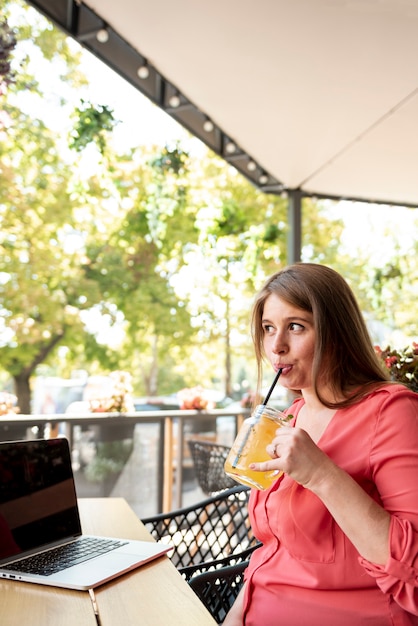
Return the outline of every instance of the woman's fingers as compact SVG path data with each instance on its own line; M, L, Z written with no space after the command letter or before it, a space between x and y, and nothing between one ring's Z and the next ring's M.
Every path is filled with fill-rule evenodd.
M280 455L277 448L277 444L271 443L273 444L269 444L266 448L267 453L274 459L274 458L278 458Z
M249 466L251 470L264 472L269 471L281 471L281 469L276 465L278 465L277 460L273 461L274 460L270 461L267 461L263 462L253 463Z

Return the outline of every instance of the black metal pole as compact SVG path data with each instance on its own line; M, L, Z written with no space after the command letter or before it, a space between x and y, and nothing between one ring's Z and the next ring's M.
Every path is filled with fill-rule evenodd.
M289 224L287 247L287 263L290 264L301 261L302 235L302 192L298 189L288 190L288 226Z

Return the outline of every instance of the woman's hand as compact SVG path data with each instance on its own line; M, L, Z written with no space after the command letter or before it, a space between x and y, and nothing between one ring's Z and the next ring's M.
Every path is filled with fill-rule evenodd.
M273 460L269 461L251 464L251 469L258 471L262 471L281 470L290 476L297 482L307 488L311 489L315 483L327 472L333 463L329 458L313 441L306 431L300 428L294 427L284 426L276 430L276 436L266 449Z

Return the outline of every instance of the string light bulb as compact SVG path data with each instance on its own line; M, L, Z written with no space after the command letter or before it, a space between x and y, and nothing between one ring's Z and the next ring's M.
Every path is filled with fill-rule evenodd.
M230 141L226 144L225 149L228 154L231 154L235 152L236 150L236 146L234 142Z
M248 171L253 172L257 169L257 167L256 163L252 160L250 160L247 164L247 169Z
M109 39L109 34L107 29L105 28L103 28L96 32L96 38L99 43L106 43Z
M137 74L139 78L144 80L148 78L150 73L149 67L146 61L137 69Z
M181 103L180 98L177 92L175 92L169 99L169 103L172 108L177 108L180 104Z
M208 133L213 131L214 129L214 125L212 121L208 118L206 118L203 124L203 130Z
M268 177L266 173L264 171L259 177L258 182L262 185L266 184L268 181Z

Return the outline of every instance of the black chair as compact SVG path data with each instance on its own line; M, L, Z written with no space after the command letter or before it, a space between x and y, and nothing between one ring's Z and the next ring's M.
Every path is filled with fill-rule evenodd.
M254 544L238 552L233 553L225 557L210 561L203 562L178 569L184 579L194 588L195 586L194 580L200 576L209 572L213 572L216 570L223 570L224 567L228 567L238 565L244 562L247 563L251 555L261 544L257 540Z
M256 544L240 553L241 554L234 554L219 560L201 564L180 570L183 575L187 579L190 586L218 624L222 623L240 591L244 581L244 573L249 563L249 559L253 551L257 549L260 544Z
M252 532L249 521L247 505L250 489L242 485L236 486L204 500L194 505L142 519L143 523L155 539L168 543L173 546L173 550L168 553L175 566L179 569L209 561L214 561L232 554L236 555L249 547L256 545L257 541Z
M192 458L196 476L199 486L206 495L212 495L224 489L230 488L238 484L224 472L224 464L230 448L221 444L214 442L190 438L188 444Z

